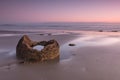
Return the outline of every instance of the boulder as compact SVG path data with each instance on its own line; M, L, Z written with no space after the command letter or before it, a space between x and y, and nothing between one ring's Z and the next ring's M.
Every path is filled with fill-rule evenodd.
M26 35L24 35L19 41L16 47L16 57L19 59L24 61L25 62L39 62L48 60L52 60L58 58L59 58L59 45L57 41L56 40L42 41L37 42L35 41L30 40L30 38ZM45 47L41 50L40 51L36 49L33 49L34 46L38 46L36 45L40 45Z

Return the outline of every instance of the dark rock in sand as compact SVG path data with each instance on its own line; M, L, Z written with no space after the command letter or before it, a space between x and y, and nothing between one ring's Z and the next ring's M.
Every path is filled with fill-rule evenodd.
M69 46L75 46L75 44L69 44Z
M99 30L99 32L103 32L103 30Z
M53 34L52 33L48 33L49 36Z
M114 31L110 31L113 32L119 32L115 30L112 30Z
M38 34L41 35L45 35L43 34Z
M46 41L42 41L38 42L30 40L30 38L26 35L24 35L19 41L16 48L16 55L18 59L24 60L24 62L37 62L41 61L39 62L43 61L50 60L54 59L59 58L59 45L57 41L55 40ZM36 45L41 45L45 47L40 51L36 49L33 49L34 46L38 46Z

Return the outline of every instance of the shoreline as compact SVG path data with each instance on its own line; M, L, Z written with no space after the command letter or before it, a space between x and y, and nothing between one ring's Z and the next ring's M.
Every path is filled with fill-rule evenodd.
M116 80L120 78L119 73L120 73L119 69L120 65L119 61L120 61L120 53L119 49L120 45L120 32L105 32L85 31L65 31L67 30L61 31L57 31L51 30L53 31L47 31L43 33L42 32L32 33L26 33L24 34L28 34L31 39L37 41L48 40L52 39L56 39L60 45L60 59L59 61L55 63L51 62L46 63L26 64L18 64L15 54L16 45L18 41L24 33L19 35L17 34L6 36L1 36L0 39L0 77L1 75L0 80L14 80L29 79L29 80L38 79L43 80L41 79L47 80L51 79L52 80L67 80L65 79L74 80L72 79L81 80L101 80L102 77L102 80L111 80L116 79ZM69 44L76 44L73 46L69 46ZM113 76L109 76L113 74L117 74ZM50 33L52 34L47 34Z
M20 35L24 35L25 34L30 35L34 34L39 35L50 35L48 36L53 35L60 35L64 34L62 35L66 34L77 35L103 35L116 36L114 35L119 36L120 36L120 32L116 31L101 31L103 32L99 31L91 31L77 30L54 30L50 29L46 30L42 29L43 30L34 30L36 31L32 30L31 31L29 30L30 31L25 30L21 31L13 30L14 31L10 30L1 30L0 33L1 34L0 37L9 36L13 36L17 35L15 36Z

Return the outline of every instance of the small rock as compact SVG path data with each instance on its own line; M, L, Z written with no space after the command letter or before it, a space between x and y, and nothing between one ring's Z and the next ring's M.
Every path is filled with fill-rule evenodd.
M75 46L75 44L69 44L69 46Z
M71 54L74 56L76 56L76 54Z
M115 30L114 30L111 32L119 32Z
M49 36L53 34L52 33L48 33Z
M103 32L103 30L99 30L99 32Z
M41 34L38 35L45 35L41 33Z

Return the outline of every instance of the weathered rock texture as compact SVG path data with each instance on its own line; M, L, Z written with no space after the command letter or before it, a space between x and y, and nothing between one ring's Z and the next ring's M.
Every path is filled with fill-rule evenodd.
M57 58L59 58L59 45L57 41L56 40L44 41L37 42L30 40L28 36L26 35L24 35L19 41L16 48L16 55L18 59L21 59L25 61L23 62L40 62L38 61L42 62L41 61L51 60ZM36 49L33 49L34 45L35 47L37 45L41 45L45 47L40 51Z

